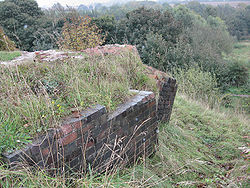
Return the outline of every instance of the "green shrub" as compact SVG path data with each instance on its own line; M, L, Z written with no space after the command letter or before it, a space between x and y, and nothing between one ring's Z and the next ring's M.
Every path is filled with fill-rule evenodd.
M228 71L227 74L227 79L230 86L238 86L236 87L242 86L246 84L248 80L248 71L247 67L243 65L243 64L238 61L232 60L234 61L229 61L227 64Z
M217 84L215 76L211 73L202 71L202 69L197 66L192 66L192 67L185 69L180 69L182 68L175 69L174 73L174 77L177 79L178 87L178 91L189 96L190 97L194 99L200 99L206 101L211 105L213 105L217 100L217 98L219 94L217 86Z

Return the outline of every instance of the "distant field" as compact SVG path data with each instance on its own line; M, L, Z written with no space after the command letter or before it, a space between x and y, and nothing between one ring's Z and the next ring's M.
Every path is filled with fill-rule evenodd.
M200 2L200 4L205 4L215 6L228 4L233 7L237 7L239 4L243 4L250 5L250 1L234 1L226 2L223 1L219 2Z

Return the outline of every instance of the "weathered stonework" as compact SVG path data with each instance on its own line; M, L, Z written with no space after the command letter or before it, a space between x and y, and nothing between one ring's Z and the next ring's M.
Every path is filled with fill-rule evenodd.
M110 169L114 166L122 166L135 163L140 156L147 157L154 153L157 142L158 125L158 121L168 121L170 117L171 112L177 87L175 80L171 78L166 78L166 80L161 82L160 87L158 106L154 93L151 92L141 91L135 96L127 102L121 105L113 113L108 114L105 107L100 105L95 106L79 113L79 117L72 117L68 119L57 129L51 129L44 135L40 138L34 141L25 148L17 151L11 154L5 154L3 157L8 163L13 165L18 162L25 162L30 165L49 170L53 173L63 173L66 171L80 171L84 172L90 167L97 172L102 172Z

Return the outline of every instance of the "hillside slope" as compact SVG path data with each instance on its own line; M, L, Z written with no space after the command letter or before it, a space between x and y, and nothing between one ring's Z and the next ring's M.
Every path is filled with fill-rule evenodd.
M170 123L161 125L158 150L152 158L148 159L141 159L136 166L122 170L118 170L116 174L105 174L96 176L90 173L88 176L77 175L69 177L60 176L56 178L52 178L41 172L34 172L27 168L22 170L16 171L5 170L3 166L0 169L0 181L3 187L7 185L17 186L34 187L39 186L48 187L48 185L56 187L224 187L228 186L235 187L247 187L249 178L246 173L250 171L248 165L249 156L247 156L248 152L248 121L239 115L233 114L230 115L223 112L209 109L206 105L192 101L179 94L176 98L172 116Z

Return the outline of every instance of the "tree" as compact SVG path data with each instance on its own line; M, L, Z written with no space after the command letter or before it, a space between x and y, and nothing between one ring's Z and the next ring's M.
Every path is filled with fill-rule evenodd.
M175 44L179 35L182 31L181 23L176 20L173 15L170 11L165 11L163 12L159 10L150 9L146 9L143 7L136 10L132 11L127 14L125 19L120 20L118 26L116 35L118 40L117 42L124 43L129 43L137 46L140 53L145 42L147 34L151 33L156 34L156 33L162 36L164 40L171 44Z
M101 30L102 34L105 38L105 43L103 44L111 44L115 42L116 40L115 36L116 28L116 22L114 16L101 16L103 17L94 18L92 19L92 23L96 24L97 27Z
M66 21L63 27L62 32L62 36L58 42L61 49L68 49L77 51L87 49L85 48L90 48L95 47L102 44L105 40L101 34L101 32L95 24L91 24L91 18L89 17L84 17L86 18L80 17L74 17L67 21Z
M10 39L14 41L21 50L26 50L30 51L32 50L34 45L33 42L35 39L33 35L39 26L37 22L37 18L38 20L43 14L36 1L32 0L6 0L2 2L0 2L0 24L3 28L5 32L10 38Z

